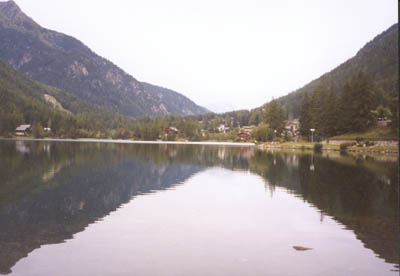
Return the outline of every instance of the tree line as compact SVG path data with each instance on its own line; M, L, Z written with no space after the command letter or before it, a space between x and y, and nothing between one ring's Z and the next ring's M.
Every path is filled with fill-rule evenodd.
M44 86L13 74L4 69L3 73L4 77L0 79L0 136L7 136L12 135L19 124L33 124L33 136L38 137L46 136L64 138L103 138L149 140L173 140L180 139L196 141L207 140L238 140L237 135L243 126L254 126L251 139L259 141L288 140L292 139L293 133L284 128L288 118L287 109L277 100L273 100L259 108L228 112L221 114L209 113L198 115L130 118L95 105L82 102L65 93L53 88ZM359 72L346 82L340 91L333 83L322 82L311 94L305 93L301 103L300 122L300 132L302 136L309 137L311 128L316 129L315 135L322 138L326 138L349 132L361 132L374 125L377 119L385 117L392 120L392 125L393 132L397 131L398 119L398 76L394 81L391 98L385 105L379 101L379 92L369 77L364 72ZM43 91L57 99L65 109L59 109L43 99ZM169 127L175 127L179 131L167 133L164 130ZM227 130L219 131L219 125L224 125ZM48 132L43 131L44 127L52 129Z
M376 99L377 95L374 84L368 75L360 71L346 82L342 90L338 91L334 84L327 85L323 84L319 85L313 92L311 96L307 93L305 93L302 100L299 120L300 122L300 131L302 136L309 137L311 133L309 129L315 129L315 135L325 139L336 135L352 132L363 132L375 125L377 120L385 118L392 120L391 126L394 133L397 129L398 121L397 101L397 85L393 90L389 104L385 107L379 104Z

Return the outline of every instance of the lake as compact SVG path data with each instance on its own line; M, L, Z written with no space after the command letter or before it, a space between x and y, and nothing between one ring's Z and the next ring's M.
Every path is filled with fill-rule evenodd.
M112 143L0 141L0 274L11 275L197 275L399 275L398 161L396 156L341 155L337 153L314 154L301 152L259 150L253 147L197 145L122 144Z

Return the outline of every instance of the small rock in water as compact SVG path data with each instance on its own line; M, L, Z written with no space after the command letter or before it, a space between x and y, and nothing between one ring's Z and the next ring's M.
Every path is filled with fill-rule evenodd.
M293 246L294 249L298 251L301 251L312 250L312 248L309 248L301 246Z

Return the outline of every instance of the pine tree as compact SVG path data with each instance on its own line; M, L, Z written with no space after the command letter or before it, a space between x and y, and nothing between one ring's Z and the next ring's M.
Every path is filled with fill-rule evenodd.
M249 121L249 125L259 125L260 121L261 123L260 115L260 111L258 110L253 110L250 112Z
M376 108L374 86L370 78L364 73L361 70L356 76L353 82L354 104L355 108L354 112L353 129L356 131L361 131L365 130L375 124L375 118L372 112L370 112Z
M395 84L391 97L392 95L391 100L389 104L389 106L391 113L391 128L394 133L398 134L399 124L399 113L398 106L399 108L398 89L398 77L397 77L395 82L396 86Z
M329 137L333 136L337 134L338 126L338 105L336 95L336 89L334 85L332 84L329 90L327 93L322 105L322 122L323 122L321 130L321 135L324 137Z
M280 104L277 100L272 100L271 102L266 105L266 108L264 116L264 122L269 125L270 128L277 131L277 135L282 133L284 129L286 116L286 112L285 110Z
M354 107L353 108L352 89L349 81L347 81L344 86L341 95L340 99L339 118L339 132L342 133L350 132L352 128L352 119Z
M357 75L353 76L350 82L346 83L343 89L340 102L341 108L340 116L341 124L340 128L342 133L351 132L364 131L375 123L374 115L372 111L376 108L375 96L373 83L366 74L360 71Z
M308 95L308 93L305 93L302 100L300 116L299 121L300 125L299 129L302 136L309 137L310 135L310 130L312 126L311 107L311 101Z
M43 128L40 124L36 122L32 127L32 133L34 138L43 138L44 136L44 132Z
M326 91L323 87L322 85L319 85L315 91L313 93L311 99L310 111L311 119L311 128L313 128L317 131L313 134L318 136L322 135L322 131L324 123L323 118L324 107L323 105L325 98Z

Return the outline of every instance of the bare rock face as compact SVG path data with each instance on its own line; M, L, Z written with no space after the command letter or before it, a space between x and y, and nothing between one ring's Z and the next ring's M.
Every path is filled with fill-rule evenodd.
M144 88L143 84L109 61L97 55L81 42L74 38L60 33L43 28L22 12L18 6L12 1L0 2L0 46L0 58L18 71L35 80L72 93L79 99L102 106L124 115L132 117L141 116L152 116L174 114L178 115L199 114L207 111L179 93L163 89L159 89L160 96Z
M4 2L0 3L0 19L4 25L10 28L18 29L21 31L26 31L28 32L33 29L39 27L34 21L25 15L23 13L20 9L15 3L14 1L7 1L9 2Z

